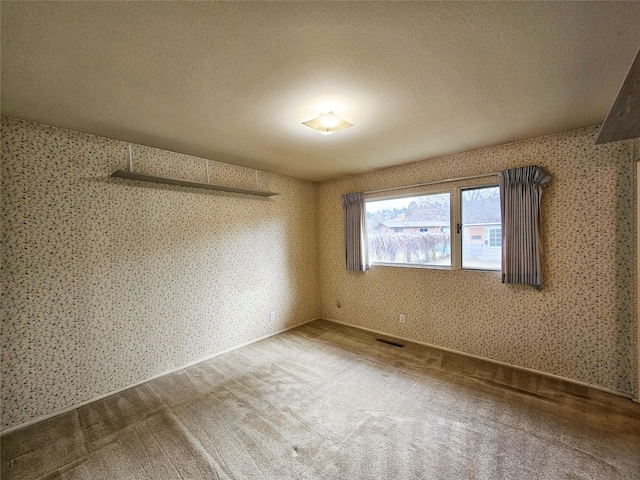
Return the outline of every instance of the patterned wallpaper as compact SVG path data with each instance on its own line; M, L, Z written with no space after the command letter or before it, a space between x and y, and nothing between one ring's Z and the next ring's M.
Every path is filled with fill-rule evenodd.
M112 172L126 166L127 143L12 119L2 117L2 428L14 426L207 356L319 316L316 245L318 184L259 171L258 188L282 193L271 199L108 178ZM135 171L205 181L205 165L203 159L134 145ZM255 171L210 161L210 182L254 189ZM270 311L276 312L276 321L270 321Z
M238 345L319 316L555 374L629 395L637 394L635 307L635 184L632 141L594 147L597 128L589 128L348 177L319 184L259 171L257 188L283 193L277 197L265 198L112 179L108 175L126 165L127 143L2 117L2 429L14 426ZM341 194L506 169L531 164L539 165L554 178L542 195L545 284L541 293L527 287L500 284L499 273L379 267L362 274L344 270ZM206 177L203 159L136 145L132 146L137 171L200 181ZM210 161L211 182L254 189L254 170ZM405 325L397 322L399 312L408 316ZM269 311L276 311L276 321L269 320Z
M635 171L632 141L593 146L598 128L587 128L511 144L484 149L343 178L321 184L319 197L321 312L323 317L562 376L628 395L637 394L635 303L636 220ZM342 208L339 195L349 192L365 191L502 170L525 165L538 165L553 176L552 183L544 190L542 202L544 246L544 286L540 292L530 287L501 284L499 273L374 266L367 273L349 272L344 268ZM406 324L398 323L399 313L406 314ZM440 185L421 190L448 188ZM474 183L487 183L487 178Z

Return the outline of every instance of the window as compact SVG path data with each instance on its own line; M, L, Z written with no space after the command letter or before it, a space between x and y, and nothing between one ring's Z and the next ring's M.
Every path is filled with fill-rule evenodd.
M501 239L501 228L490 228L489 230L488 228L489 236L489 246L492 247L501 247L502 244Z
M499 270L501 265L501 225L499 188L495 186L471 188L461 190L461 227L460 232L461 236L462 268L466 269Z
M451 224L451 194L448 192L399 198L368 200L366 204L366 215L369 255L370 262L374 264L385 264L419 266L452 267L450 233L439 231L445 226L449 228Z
M499 188L493 185L460 189L451 191L390 198L366 200L366 217L369 259L371 264L442 268L457 268L483 270L500 270L501 254L501 229ZM455 241L450 240L453 231Z

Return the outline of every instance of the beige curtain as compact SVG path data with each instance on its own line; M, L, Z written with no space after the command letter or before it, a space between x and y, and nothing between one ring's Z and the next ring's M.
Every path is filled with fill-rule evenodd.
M551 177L545 173L537 166L530 166L502 171L499 175L499 181L502 222L502 283L510 283L531 285L540 289L542 281L541 251L542 247L540 221L541 214L540 207L542 188L551 181Z
M342 203L344 211L344 235L346 262L346 269L350 271L364 271L369 270L367 250L367 241L365 217L366 216L365 199L365 193L349 193L342 196Z

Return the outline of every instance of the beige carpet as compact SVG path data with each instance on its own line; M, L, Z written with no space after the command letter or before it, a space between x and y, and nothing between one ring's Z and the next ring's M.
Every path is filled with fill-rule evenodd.
M618 397L523 372L413 344L400 348L376 342L374 334L324 321L317 321L120 393L52 419L2 437L2 479L14 479L419 479L640 479L640 405Z

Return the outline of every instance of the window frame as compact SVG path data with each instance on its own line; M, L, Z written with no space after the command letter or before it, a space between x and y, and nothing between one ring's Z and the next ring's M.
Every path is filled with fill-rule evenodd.
M502 246L502 236L501 238L502 231L501 233L502 228L500 227L489 227L487 228L488 236L488 247L491 248L501 248ZM497 235L492 235L493 232L499 232L499 234ZM499 245L493 244L492 245L492 241L493 239L495 244L499 242Z
M370 202L390 200L444 194L449 194L450 198L450 209L449 213L450 217L450 228L453 224L453 214L454 190L450 189L443 190L423 191L391 196L378 197L370 199L365 199L365 211L366 209L366 205ZM454 261L453 252L455 240L450 236L451 260L451 265L414 264L394 262L369 262L370 266L400 267L401 268L422 268L442 270L450 270L454 269L453 263ZM369 247L368 240L367 241L367 248Z
M472 190L476 189L498 187L498 182L493 182L484 184L453 187L449 189L445 189L421 191L398 195L377 197L365 200L365 204L381 201L444 194L449 194L450 202L450 218L449 233L450 231L451 265L414 264L395 262L378 262L370 261L370 267L391 267L425 269L444 270L457 270L483 272L500 273L500 269L475 268L462 266L462 245L463 241L462 228L462 195L465 190ZM491 248L502 248L501 247L489 247ZM367 239L367 249L369 246Z
M457 268L461 270L468 271L491 272L500 273L501 269L493 269L478 267L463 267L462 262L462 253L463 255L462 246L463 242L462 227L464 224L462 222L462 195L464 191L481 189L486 188L495 188L499 187L499 183L491 183L458 187L456 187L459 205L457 210L456 231L457 236L458 252L457 260L459 261ZM502 248L500 247L490 247L493 248Z

